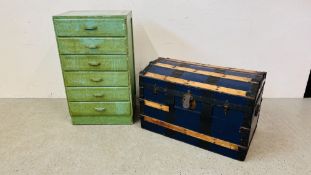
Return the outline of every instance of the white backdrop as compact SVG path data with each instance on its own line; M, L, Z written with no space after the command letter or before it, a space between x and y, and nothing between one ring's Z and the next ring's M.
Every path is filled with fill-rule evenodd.
M0 32L0 60L0 97L4 98L19 97L47 97L56 98L65 96L58 54L51 16L70 10L133 10L136 73L146 66L148 62L159 56L179 58L194 61L225 66L268 71L266 87L264 97L302 97L304 92L309 71L311 67L311 0L259 0L255 1L243 0L148 0L52 0L0 0L0 19L1 23Z

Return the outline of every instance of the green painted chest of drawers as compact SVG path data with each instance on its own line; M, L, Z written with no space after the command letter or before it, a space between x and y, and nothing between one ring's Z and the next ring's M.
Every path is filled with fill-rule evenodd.
M59 53L66 92L68 105L73 124L131 124L133 120L133 115L135 107L135 81L133 44L131 11L71 11L53 17L54 27L57 39Z

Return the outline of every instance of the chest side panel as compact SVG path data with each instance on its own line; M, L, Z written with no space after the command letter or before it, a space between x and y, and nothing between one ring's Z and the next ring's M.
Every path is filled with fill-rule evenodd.
M133 101L133 108L135 108L136 100L136 82L135 75L136 77L135 71L135 67L134 50L133 32L132 17L131 15L128 15L126 21L127 30L128 54L128 67L130 75L131 88L131 92Z

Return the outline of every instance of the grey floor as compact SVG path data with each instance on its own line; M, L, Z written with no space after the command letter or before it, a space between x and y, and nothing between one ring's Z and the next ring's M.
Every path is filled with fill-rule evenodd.
M298 99L264 99L258 127L247 157L245 162L238 161L147 131L140 128L139 121L130 126L106 126L102 125L88 126L72 126L70 120L65 99L0 99L0 175L13 174L38 174L42 175L57 174L81 174L85 175L94 174L193 174L266 174L311 174L311 99L306 100Z

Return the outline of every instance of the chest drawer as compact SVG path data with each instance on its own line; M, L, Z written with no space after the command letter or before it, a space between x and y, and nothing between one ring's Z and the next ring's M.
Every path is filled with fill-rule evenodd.
M61 59L62 65L63 70L103 70L108 71L113 70L117 70L124 71L128 69L127 55L60 55Z
M95 116L120 115L130 115L131 111L130 103L128 102L69 102L69 108L72 116Z
M115 101L128 101L130 100L129 93L129 88L125 87L67 87L66 90L68 101L72 101L70 102L77 101L101 101L105 102L110 101L110 102Z
M123 19L54 19L54 23L56 35L59 36L126 36L126 27L125 20Z
M95 86L93 87L100 86L128 86L129 82L128 77L129 79L128 72L92 72L82 71L80 72L64 72L64 78L66 87L67 86Z
M100 38L91 38L85 37L87 38L80 37L74 38L68 37L70 38L64 37L59 37L57 38L58 42L58 46L60 54L127 54L127 39L123 37L118 38L120 37Z

